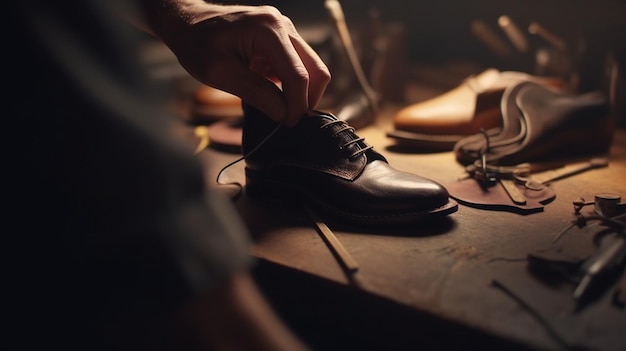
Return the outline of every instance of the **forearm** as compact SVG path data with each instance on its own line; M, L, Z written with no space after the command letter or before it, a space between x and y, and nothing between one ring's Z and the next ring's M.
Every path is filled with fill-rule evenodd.
M228 12L226 6L202 0L139 0L140 12L143 16L140 27L147 32L161 39L166 43L170 43L175 38L180 37L180 32L186 28L204 20L208 20L232 11L238 6L228 5Z
M293 126L307 111L317 105L330 79L330 73L322 60L298 33L292 21L273 6L222 5L201 0L139 0L140 10L143 16L143 28L161 40L175 54L183 68L193 77L202 83L233 94L252 105L257 107L272 119ZM274 81L282 83L280 89Z

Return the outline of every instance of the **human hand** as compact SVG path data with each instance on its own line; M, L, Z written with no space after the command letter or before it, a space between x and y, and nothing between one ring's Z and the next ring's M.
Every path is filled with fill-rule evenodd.
M247 103L257 108L274 120L290 126L295 125L304 114L318 104L331 78L328 68L313 49L300 36L291 20L271 6L218 5L201 2L192 6L178 6L175 11L184 21L169 21L169 27L160 28L158 35L172 50L183 67L194 77L203 83L238 96Z

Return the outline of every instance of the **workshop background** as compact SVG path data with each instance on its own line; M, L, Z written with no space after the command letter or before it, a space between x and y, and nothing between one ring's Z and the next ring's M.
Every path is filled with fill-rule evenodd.
M321 262L311 243L307 228L289 228L288 235L272 227L272 221L251 211L251 223L268 238L254 253L260 258L253 275L274 307L294 331L316 350L416 349L437 350L441 349L530 350L545 349L532 343L550 333L537 329L535 321L519 323L530 319L522 308L491 304L493 287L481 283L481 279L492 278L490 269L502 276L512 276L516 292L529 295L571 340L591 335L594 341L606 345L597 326L612 319L602 317L598 324L584 324L585 319L553 313L552 285L544 286L525 273L522 262L509 262L505 252L521 252L537 243L542 234L560 231L571 216L570 197L581 196L606 187L612 192L621 191L623 184L615 174L623 174L624 130L620 133L606 177L599 183L592 175L576 179L578 187L559 188L559 200L550 204L550 213L525 218L462 207L456 217L460 227L436 238L415 238L415 255L406 254L403 261L395 258L407 252L406 237L392 235L384 239L367 233L338 233L349 249L366 257L370 269L360 271L361 276L380 283L378 294L337 284L326 274L334 262ZM455 87L470 74L477 74L487 67L543 75L558 75L575 80L578 92L605 90L607 60L614 59L621 68L614 103L623 129L626 125L625 91L626 39L626 1L610 0L440 0L436 1L362 0L341 0L341 5L356 48L361 50L376 43L368 40L381 24L393 34L391 58L398 61L388 65L387 85L377 87L385 102L393 102L396 108L419 102ZM317 49L331 69L333 86L352 74L350 68L327 58L334 53L323 42L336 34L324 0L306 1L234 1L230 3L275 6L293 20L300 33ZM443 153L400 153L382 147L394 165L409 165L422 175L434 174L437 179L456 177L455 166ZM527 51L518 49L504 31L502 16L514 23L528 43ZM382 126L389 126L390 116L359 134L379 145L387 145ZM492 329L509 328L531 341L523 344L514 338L500 338L498 331L473 328L485 321L493 322ZM447 319L445 312L471 320L469 327ZM408 295L415 305L396 303ZM533 24L542 29L541 35L528 31ZM445 269L448 260L454 261L455 271ZM445 281L444 287L434 287L440 278ZM444 259L433 249L443 247ZM331 86L329 97L339 90ZM380 249L371 242L386 243ZM585 330L568 329L573 324ZM510 233L499 235L504 226ZM491 258L484 266L480 258ZM366 253L377 252L376 259ZM385 248L392 253L385 257Z
M618 0L452 0L425 1L374 0L345 0L341 2L349 27L356 29L368 20L368 13L375 9L384 23L397 23L404 27L408 61L414 63L438 63L455 60L465 60L504 70L533 71L536 59L534 48L551 46L543 38L528 33L527 28L531 23L536 22L565 41L572 56L576 55L577 67L580 71L580 90L584 91L596 89L601 82L601 73L606 55L611 51L622 62L626 61L626 1ZM330 21L323 0L303 1L276 0L267 2L255 1L243 1L248 4L272 4L293 19L297 26ZM525 54L516 52L498 25L498 19L503 15L509 17L525 34L531 49ZM504 43L509 45L509 55L502 55L495 52L475 35L478 24L488 27Z

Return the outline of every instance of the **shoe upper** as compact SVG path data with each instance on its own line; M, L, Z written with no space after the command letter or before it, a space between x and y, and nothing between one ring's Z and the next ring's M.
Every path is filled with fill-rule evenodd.
M313 111L303 117L299 124L292 128L276 124L253 107L246 106L243 136L243 151L246 162L246 167L257 170L268 170L267 167L280 167L280 165L308 169L313 171L327 173L348 180L354 180L362 173L367 163L376 159L387 162L385 158L354 133L354 129L347 124L331 114L317 111ZM262 143L259 150L253 152L254 148ZM264 141L273 132L272 137Z
M353 128L330 113L314 111L302 118L297 126L290 128L277 124L250 106L244 106L243 150L246 163L247 182L270 184L283 186L330 212L343 214L352 218L395 218L415 216L417 212L434 210L449 203L448 191L437 183L414 174L396 170L390 166L384 156L377 152L355 133Z

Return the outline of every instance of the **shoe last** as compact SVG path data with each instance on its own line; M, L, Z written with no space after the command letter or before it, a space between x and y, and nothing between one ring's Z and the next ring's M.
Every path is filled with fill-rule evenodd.
M330 113L313 111L303 117L295 127L291 128L278 124L249 105L244 104L243 150L246 167L246 193L251 197L276 198L290 198L305 202L329 216L348 223L365 224L399 224L408 223L440 215L446 215L456 211L458 206L444 187L433 181L417 175L392 168L384 156L377 152L355 133L353 128Z
M534 76L522 72L510 71L500 71L490 68L475 76L470 76L454 89L433 98L407 106L400 110L394 118L394 128L402 132L419 133L427 135L450 136L456 136L458 141L461 137L478 133L483 129L488 129L500 127L502 123L500 108L500 103L504 90L510 86L527 81L560 88L564 87L564 83L560 78Z

